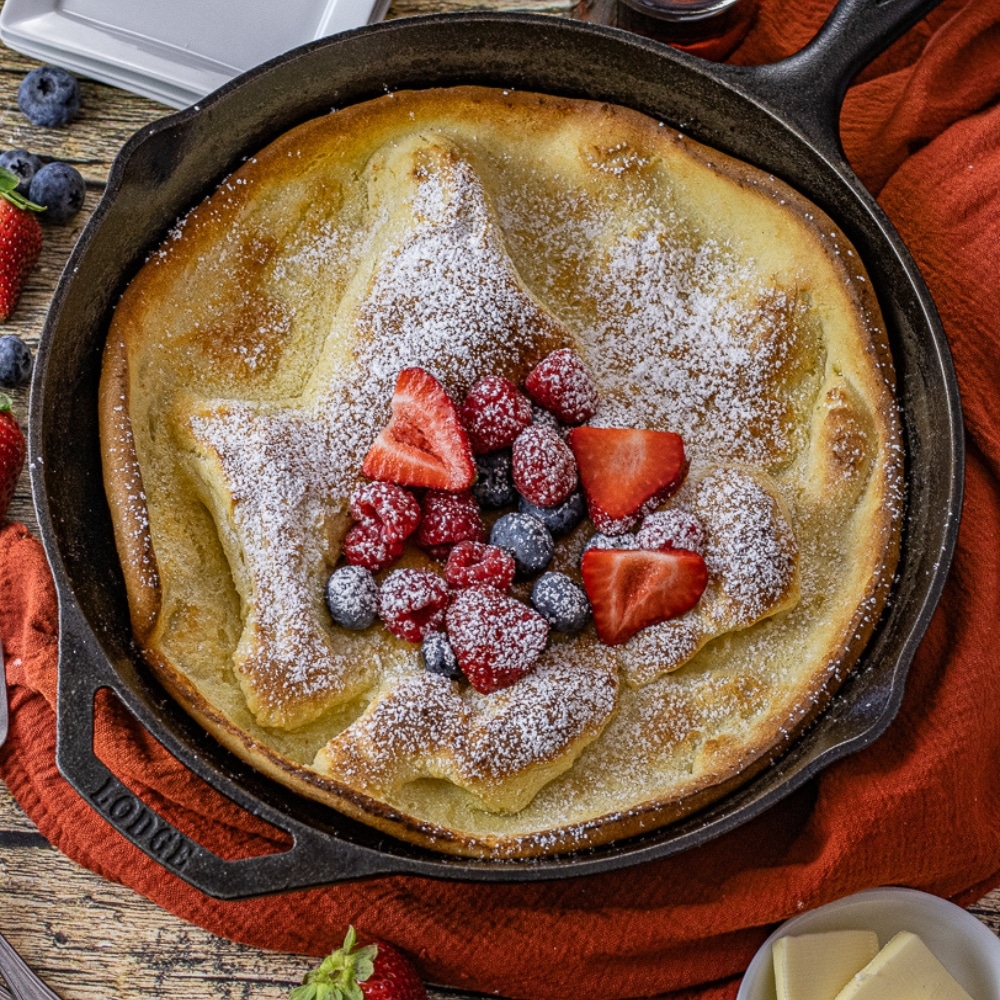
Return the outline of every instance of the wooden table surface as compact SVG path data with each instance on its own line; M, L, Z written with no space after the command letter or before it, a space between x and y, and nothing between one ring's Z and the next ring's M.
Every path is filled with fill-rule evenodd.
M48 845L0 783L0 930L65 1000L153 996L169 1000L205 997L279 1000L313 963L311 958L265 952L228 942L185 923L122 886L110 883L73 863ZM21 77L37 63L0 45L0 149L23 148L72 163L84 174L88 190L85 210L66 227L47 226L41 262L31 276L16 313L0 332L19 334L35 349L48 305L64 263L90 212L98 201L111 164L122 144L134 131L170 112L163 105L87 80L82 82L83 110L69 128L52 130L33 127L17 109L16 94ZM395 0L388 16L481 8L529 10L567 17L574 2L511 2L475 3L468 0ZM23 475L9 516L35 526L27 474ZM970 909L1000 933L1000 893L997 889ZM28 402L26 389L12 392L17 413L26 420ZM460 997L459 993L430 990L431 998Z

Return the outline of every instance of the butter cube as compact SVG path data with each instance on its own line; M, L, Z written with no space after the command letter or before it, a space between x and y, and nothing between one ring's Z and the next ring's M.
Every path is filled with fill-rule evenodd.
M852 977L878 954L878 938L874 932L859 930L844 930L780 938L773 944L773 958L777 1000L833 1000Z
M903 930L892 938L873 960L855 975L837 996L835 1000L972 1000L916 934Z

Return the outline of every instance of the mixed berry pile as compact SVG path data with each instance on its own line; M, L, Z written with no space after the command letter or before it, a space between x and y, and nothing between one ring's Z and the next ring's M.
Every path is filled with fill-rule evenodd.
M6 322L14 312L26 282L41 256L44 232L38 218L41 213L50 223L65 224L77 213L84 203L85 183L77 169L61 161L46 162L26 149L0 151L0 323ZM80 106L79 86L74 76L59 68L46 66L33 69L20 84L17 104L33 124L46 127L63 126L78 113ZM0 390L0 524L4 520L24 465L26 448L23 431L13 412L11 398ZM0 389L24 386L30 379L33 358L26 342L15 333L0 335Z
M642 629L685 613L698 602L707 584L703 527L684 510L657 510L682 484L688 466L681 437L668 431L587 426L599 407L599 393L581 358L569 347L549 353L526 377L522 388L503 376L488 375L476 382L458 407L433 375L421 368L403 369L396 382L389 421L370 449L361 468L367 479L349 500L353 523L342 544L345 563L333 572L326 586L326 601L336 625L360 631L381 622L394 636L420 645L425 669L457 680L464 678L483 694L508 687L530 671L548 643L550 632L576 635L592 621L601 642L618 646ZM580 558L580 580L548 570L559 540L578 527L586 515L596 529ZM441 564L441 571L392 568L412 543ZM529 597L522 601L510 592L517 582Z
M39 215L48 223L64 226L78 213L84 204L86 189L84 178L76 168L62 161L46 161L26 148L0 151L0 322L6 321L14 312L27 279L38 262L42 250L43 233ZM33 124L46 127L59 127L71 121L80 110L80 85L72 75L58 67L40 66L28 73L21 83L18 94L19 107ZM32 364L30 349L17 333L0 336L0 387L11 388L26 384L30 376Z
M68 223L83 207L86 191L84 179L78 170L69 163L42 158L27 149L12 149L0 153L0 166L11 172L17 180L15 191L43 212L45 221L60 225ZM18 107L34 125L50 128L58 128L71 122L79 113L81 104L79 84L75 77L62 68L53 66L39 66L28 73L21 82L18 92Z

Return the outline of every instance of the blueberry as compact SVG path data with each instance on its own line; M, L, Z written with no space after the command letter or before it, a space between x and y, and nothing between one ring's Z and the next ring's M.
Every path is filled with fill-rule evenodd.
M426 671L452 679L460 679L463 675L458 663L457 658L447 637L442 632L427 632L422 641L420 655Z
M0 153L0 166L12 172L19 180L16 191L25 197L29 197L30 184L35 174L43 166L40 158L26 150L16 149Z
M511 553L515 561L516 571L516 579L529 579L544 570L551 560L554 552L554 542L551 533L540 521L529 515L521 513L509 513L499 518L494 524L490 538L490 543Z
M535 518L543 523L555 538L562 537L574 529L581 521L585 512L585 502L582 493L575 491L567 499L552 507L540 507L521 497L518 503L518 510Z
M20 337L11 334L0 336L0 386L13 387L25 384L29 379L32 367L32 359L30 349Z
M80 92L77 80L65 70L52 66L42 66L30 71L20 84L18 95L18 106L33 124L46 127L63 126L76 116L80 108Z
M546 572L535 582L531 595L531 604L546 619L553 630L571 635L579 632L585 627L590 617L591 611L586 592L565 574L554 572Z
M328 579L325 592L326 602L335 623L351 630L362 630L371 626L377 617L378 603L378 586L371 572L364 567L353 565L346 565L334 571Z
M31 182L29 195L30 200L47 208L42 216L42 220L58 224L66 224L83 206L86 192L84 179L72 165L60 162L53 162L42 167L35 175Z
M510 448L477 456L475 460L478 474L477 480L470 490L479 505L482 509L498 509L513 504L517 496L513 483L512 470L512 460Z

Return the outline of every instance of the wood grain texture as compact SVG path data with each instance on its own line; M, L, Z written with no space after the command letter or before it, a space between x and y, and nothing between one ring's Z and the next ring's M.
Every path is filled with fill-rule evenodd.
M306 957L266 952L228 942L179 920L128 889L95 876L51 848L0 783L0 930L65 1000L93 1000L131 996L176 1000L205 997L275 1000L284 998L314 961ZM87 180L86 209L67 227L46 226L42 259L30 278L17 312L0 330L20 335L35 349L48 305L68 254L100 196L114 157L134 131L170 112L160 104L90 81L82 81L83 104L80 116L69 128L51 130L32 127L16 107L16 91L22 76L38 63L0 46L0 149L24 148L75 164ZM449 11L510 9L567 16L576 6L574 2L473 2L469 0L395 0L389 14L394 17ZM15 495L10 516L36 528L26 471ZM1000 933L1000 893L997 889L969 909L995 931ZM22 424L26 423L28 400L26 388L12 392ZM430 989L431 1000L468 998L468 994Z

